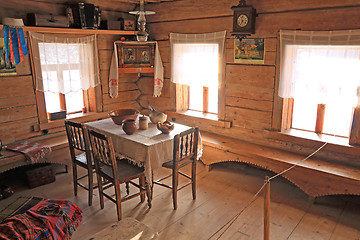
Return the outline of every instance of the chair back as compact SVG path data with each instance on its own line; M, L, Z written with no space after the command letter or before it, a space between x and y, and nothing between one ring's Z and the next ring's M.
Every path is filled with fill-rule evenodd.
M174 140L173 160L175 166L180 167L189 163L193 161L196 161L197 157L198 149L198 139L199 133L198 128L192 128L179 134L175 135Z
M88 133L86 128L83 124L66 120L65 119L65 124L67 135L70 151L72 158L75 159L75 149L86 153L86 155L87 159L91 159L90 144L89 146ZM91 161L88 161L88 164L92 164Z
M110 167L112 170L113 175L115 179L117 179L116 177L118 172L117 168L117 164L112 139L100 133L93 131L95 130L90 130L89 132L89 136L91 145L91 149L93 154L95 165L97 172L101 174L101 176L103 172L102 170L104 166Z

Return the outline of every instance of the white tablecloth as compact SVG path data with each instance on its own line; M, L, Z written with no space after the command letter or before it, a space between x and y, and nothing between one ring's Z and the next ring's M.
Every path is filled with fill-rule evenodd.
M173 140L175 135L191 128L192 127L174 123L175 127L173 131L168 134L163 134L157 129L155 124L149 123L149 128L145 130L137 129L133 135L128 135L123 131L121 126L114 124L111 119L98 120L100 121L90 122L85 124L88 128L94 130L112 138L116 154L127 158L140 166L144 166L147 182L152 185L152 170L162 167L161 166L164 162L172 160L173 152Z

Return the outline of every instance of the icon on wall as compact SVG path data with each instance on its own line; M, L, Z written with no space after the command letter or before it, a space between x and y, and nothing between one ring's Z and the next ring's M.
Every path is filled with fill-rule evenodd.
M264 39L262 38L256 38L252 39L244 39L240 42L239 39L235 39L234 42L234 62L236 63L259 64L264 64L265 55L264 46Z

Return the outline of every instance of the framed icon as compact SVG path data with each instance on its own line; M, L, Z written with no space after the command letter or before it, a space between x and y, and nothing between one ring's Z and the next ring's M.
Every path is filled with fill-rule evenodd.
M155 49L155 43L148 42L139 44L128 42L120 42L122 43L117 43L118 53L119 64L118 68L135 67L153 67L154 65Z

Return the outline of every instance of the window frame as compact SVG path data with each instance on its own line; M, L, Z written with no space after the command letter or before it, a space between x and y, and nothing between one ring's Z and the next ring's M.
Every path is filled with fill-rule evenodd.
M34 60L34 55L32 50L31 41L28 41L29 49L29 54L31 61L31 67L33 78L33 82L36 102L38 117L39 124L43 124L53 122L48 119L46 107L45 96L44 92L36 90L35 85L36 87L36 78L37 72L35 71ZM88 112L102 112L102 100L101 87L101 83L96 86L88 88L87 90L83 90L84 98L84 105ZM58 34L53 34L53 36L57 36L62 37ZM59 93L59 97L64 94ZM66 118L69 117L68 113ZM95 44L97 44L97 38ZM99 65L99 60L98 63ZM65 99L65 94L64 97ZM57 121L59 120L54 120Z
M101 104L101 95L99 92L101 91L100 86L96 86L98 87L92 87L87 90L83 90L85 106L87 110L87 112L100 112L102 111ZM45 97L44 92L38 91L35 90L35 94L37 105L37 109L39 121L39 123L43 123L52 122L48 119L47 114L46 108ZM66 116L73 114L76 114L74 113L70 113Z
M290 30L280 30L280 33L278 37L278 47L277 54L279 57L276 64L278 66L276 73L276 85L273 107L272 130L279 131L284 134L289 135L295 135L300 138L305 138L307 137L297 136L300 134L292 133L291 130L298 131L308 132L318 136L319 137L327 135L336 139L338 137L340 143L341 139L349 139L349 137L328 134L323 132L324 117L326 105L324 104L318 104L316 122L314 131L309 131L300 129L292 128L292 124L294 100L293 98L284 98L279 96L281 91L280 89L281 67L283 59L283 48L285 44L316 45L344 45L348 46L360 44L360 40L358 37L360 33L360 30L350 30L328 31L312 31ZM313 39L317 44L310 43ZM285 36L285 40L282 41L282 36ZM296 36L301 36L298 40ZM333 38L331 37L337 37L337 39ZM315 39L320 36L321 38ZM329 36L325 38L324 36ZM314 39L311 36L314 36Z
M216 114L209 113L209 114L216 115L219 120L225 120L225 58L225 39L226 31L222 31L224 32L209 33L217 36L217 38L222 34L224 34L224 39L219 41L219 39L212 41L207 40L205 41L200 40L192 41L187 41L179 40L176 36L174 40L172 40L172 36L177 35L177 36L184 35L189 35L191 40L191 35L197 35L206 38L206 34L178 34L170 33L171 62L172 62L173 52L173 44L178 43L190 43L206 43L219 44L219 62L220 70L219 68L221 78L218 83L218 113ZM174 87L172 89L172 93L175 98L175 112L179 113L183 113L187 111L195 111L193 110L189 110L189 86L180 84L178 83L174 83ZM208 89L203 89L203 99L208 93ZM208 108L208 104L203 100L203 110ZM173 71L173 67L171 65L171 75ZM208 112L204 111L201 113L208 114Z

